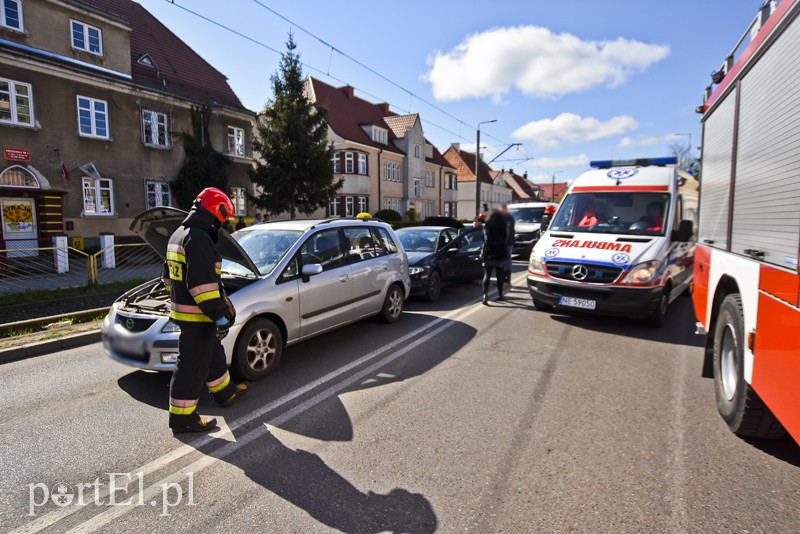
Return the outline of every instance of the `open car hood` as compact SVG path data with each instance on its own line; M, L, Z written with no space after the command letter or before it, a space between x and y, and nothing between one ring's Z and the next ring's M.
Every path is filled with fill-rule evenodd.
M130 227L133 231L147 243L165 260L166 252L168 242L171 236L178 228L189 213L179 209L168 207L157 207L139 213L134 219ZM250 257L233 237L225 229L220 229L218 237L217 248L223 258L244 266L256 276L260 276L260 272Z

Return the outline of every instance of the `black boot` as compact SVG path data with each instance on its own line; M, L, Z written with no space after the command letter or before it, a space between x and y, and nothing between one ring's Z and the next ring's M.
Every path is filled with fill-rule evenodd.
M504 288L502 283L499 283L497 287L498 294L497 301L505 301L504 295L503 292Z
M199 433L212 431L218 428L216 424L216 418L207 419L200 416L195 412L187 415L179 415L170 413L169 420L169 426L172 430L174 435L185 433Z
M248 387L246 383L235 384L231 382L223 389L211 394L220 406L227 407L234 403L239 398L243 396L248 391Z
M484 292L482 301L483 305L488 305L488 292Z

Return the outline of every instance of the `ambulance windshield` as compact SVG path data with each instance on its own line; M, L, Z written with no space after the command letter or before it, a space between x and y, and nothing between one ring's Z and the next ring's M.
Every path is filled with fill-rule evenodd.
M664 236L668 215L670 195L665 193L613 192L598 192L586 193L581 192L568 195L562 203L550 228L553 231L561 231L593 233Z

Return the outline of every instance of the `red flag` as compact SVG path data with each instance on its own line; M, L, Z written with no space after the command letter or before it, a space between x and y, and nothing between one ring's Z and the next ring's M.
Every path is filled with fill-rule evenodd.
M69 177L69 171L67 167L64 163L62 157L61 159L61 169L62 175L65 181L68 181Z

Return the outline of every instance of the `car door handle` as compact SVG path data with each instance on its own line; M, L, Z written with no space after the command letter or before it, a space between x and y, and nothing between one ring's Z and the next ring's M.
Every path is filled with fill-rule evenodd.
M383 267L384 270L388 271L390 268L391 267L387 264L384 264Z
M346 283L349 278L349 276L345 274L341 275L340 274L339 280L344 283L345 281Z

